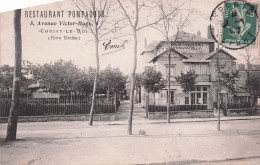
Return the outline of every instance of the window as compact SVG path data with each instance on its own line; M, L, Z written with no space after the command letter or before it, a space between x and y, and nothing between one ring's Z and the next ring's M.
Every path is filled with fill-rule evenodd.
M206 64L190 63L189 64L185 64L184 67L184 71L194 70L196 74L208 74L209 72L209 66L210 65Z
M174 104L174 91L171 91L170 94L171 94L170 99L171 97L171 104Z
M205 104L203 105L207 104L207 100L208 94L207 96L208 88L207 86L196 86L194 87L196 88L192 89L191 94L191 104ZM185 105L186 103L187 102L187 104L189 104L188 101L186 101L186 97L185 100Z
M189 97L185 97L185 104L189 104Z
M204 92L203 95L203 104L207 104L207 93Z
M201 104L201 93L197 93L197 97L196 104Z
M174 104L174 91L170 91L170 104ZM168 97L168 93L167 91L167 95Z
M191 93L191 104L195 104L195 93Z
M170 66L170 80L172 81L176 81L175 77L176 75L176 69L174 64L173 64L171 65ZM169 69L168 65L164 65L166 66L166 75L165 73L167 80L168 78L168 73Z

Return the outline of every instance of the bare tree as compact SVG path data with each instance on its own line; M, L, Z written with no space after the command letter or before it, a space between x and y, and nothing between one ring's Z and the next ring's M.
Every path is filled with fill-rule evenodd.
M132 32L133 39L134 43L133 56L133 68L131 73L130 82L131 80L130 95L130 106L128 120L128 134L131 135L132 133L132 120L134 105L134 94L135 80L135 76L137 64L137 45L138 31L139 31L147 27L151 26L160 22L165 17L160 17L150 22L140 21L141 11L145 8L150 8L150 10L157 6L152 5L154 6L147 5L148 1L142 1L139 5L139 0L133 0L130 2L133 6L128 7L123 4L121 0L117 0L120 6L122 12L123 18L127 20L126 21ZM169 13L167 16L173 13ZM143 23L143 25L140 24Z
M173 48L173 43L177 41L183 36L179 35L182 30L189 24L189 17L190 11L184 7L187 2L183 2L179 4L178 4L176 0L173 2L168 3L164 2L162 2L162 0L157 1L157 5L159 8L160 14L163 19L162 21L154 26L153 27L163 35L167 43L166 45L168 50L169 50L168 55L168 67L167 84L168 88L167 105L167 123L170 123L170 111L171 97L170 93L171 79L171 55ZM174 37L170 37L174 35L175 33Z
M253 101L254 99L252 97L252 90L251 92L249 83L250 77L250 69L253 62L254 61L256 60L255 56L253 56L253 54L251 52L251 47L249 46L248 45L245 49L246 54L245 52L245 54L241 54L244 59L246 62L246 67L247 65L246 70L247 76L246 80L246 84L247 92L250 93L250 99L249 99L251 106L253 105Z
M111 15L111 9L113 5L112 1L106 0L77 0L73 0L74 3L80 11L89 11L93 13L93 16L87 16L85 17L89 23L90 25L85 28L89 29L94 38L95 46L96 64L96 68L95 77L92 96L92 100L90 113L89 120L89 125L93 125L93 115L95 107L96 95L96 91L99 80L100 62L99 63L100 58L99 49L99 45L100 41L110 34L115 32L117 30L121 28L116 25L122 20L116 21L110 17L110 13Z
M21 72L21 68L22 50L22 46L21 27L21 9L19 9L14 11L14 23L15 51L15 66L13 80L12 99L9 117L8 120L7 132L6 139L7 141L11 141L16 140L17 125L18 119L18 111L20 107L20 88Z

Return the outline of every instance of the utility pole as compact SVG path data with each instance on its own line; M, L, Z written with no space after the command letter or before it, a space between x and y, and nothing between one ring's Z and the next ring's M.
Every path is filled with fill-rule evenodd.
M13 80L12 97L11 106L8 121L7 132L6 139L7 141L11 141L16 140L17 125L18 117L18 111L20 108L20 90L21 70L22 50L21 25L21 9L18 9L14 11L14 22L15 50L15 64Z
M217 54L217 67L218 71L216 72L218 72L217 77L218 75L218 82L217 97L217 105L218 115L218 119L217 130L220 131L220 107L219 109L220 105L220 73L219 58L219 54Z

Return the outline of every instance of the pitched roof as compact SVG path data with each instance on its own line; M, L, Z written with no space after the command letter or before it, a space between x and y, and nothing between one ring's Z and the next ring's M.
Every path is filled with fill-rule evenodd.
M201 60L195 59L187 59L183 60L183 63L209 63L212 61L210 60L203 60L199 59Z
M167 50L163 52L152 59L152 60L148 63L156 61L159 57L168 52L170 51L168 50ZM175 49L171 49L172 51L180 55L181 56L182 56L186 59L188 59L188 57L187 57L183 54L182 54L176 50Z
M197 35L186 32L185 32L182 31L178 33L178 35L176 34L170 37L169 38L170 41L179 42L203 42L214 43L215 41L211 39L205 38L202 37ZM152 41L145 49L141 54L142 56L145 52L149 52L152 51L157 48L161 46L164 43L169 41L163 40L158 40L160 41L156 40L158 41Z
M169 38L170 41L183 42L187 41L188 42L215 42L214 40L206 38L204 38L200 36L186 32L183 31L179 32L180 33L174 35Z
M184 55L190 59L199 60L203 59L207 54L208 56L208 53L183 53Z
M223 49L219 49L219 50L214 51L210 53L203 58L203 60L207 60L213 56L218 52L222 52L230 56L233 60L238 60L236 58L224 50Z

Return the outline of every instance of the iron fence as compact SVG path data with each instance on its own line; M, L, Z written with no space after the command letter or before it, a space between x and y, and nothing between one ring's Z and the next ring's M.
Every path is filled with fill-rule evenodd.
M20 103L20 107L18 113L19 116L33 116L54 115L63 115L84 114L88 114L90 113L91 105L91 99L77 99L73 100L63 99L21 99ZM115 106L115 104L113 99L108 100L101 98L97 98L95 105L94 114L111 113L115 113L118 109L120 103L118 101ZM11 105L11 99L1 99L0 102L0 117L7 117L9 114L10 109Z
M207 105L203 105L197 104L199 105L171 105L170 107L170 111L189 111L204 110L208 110ZM166 112L167 110L167 106L165 105L166 106L160 105L149 105L148 110L150 112Z

